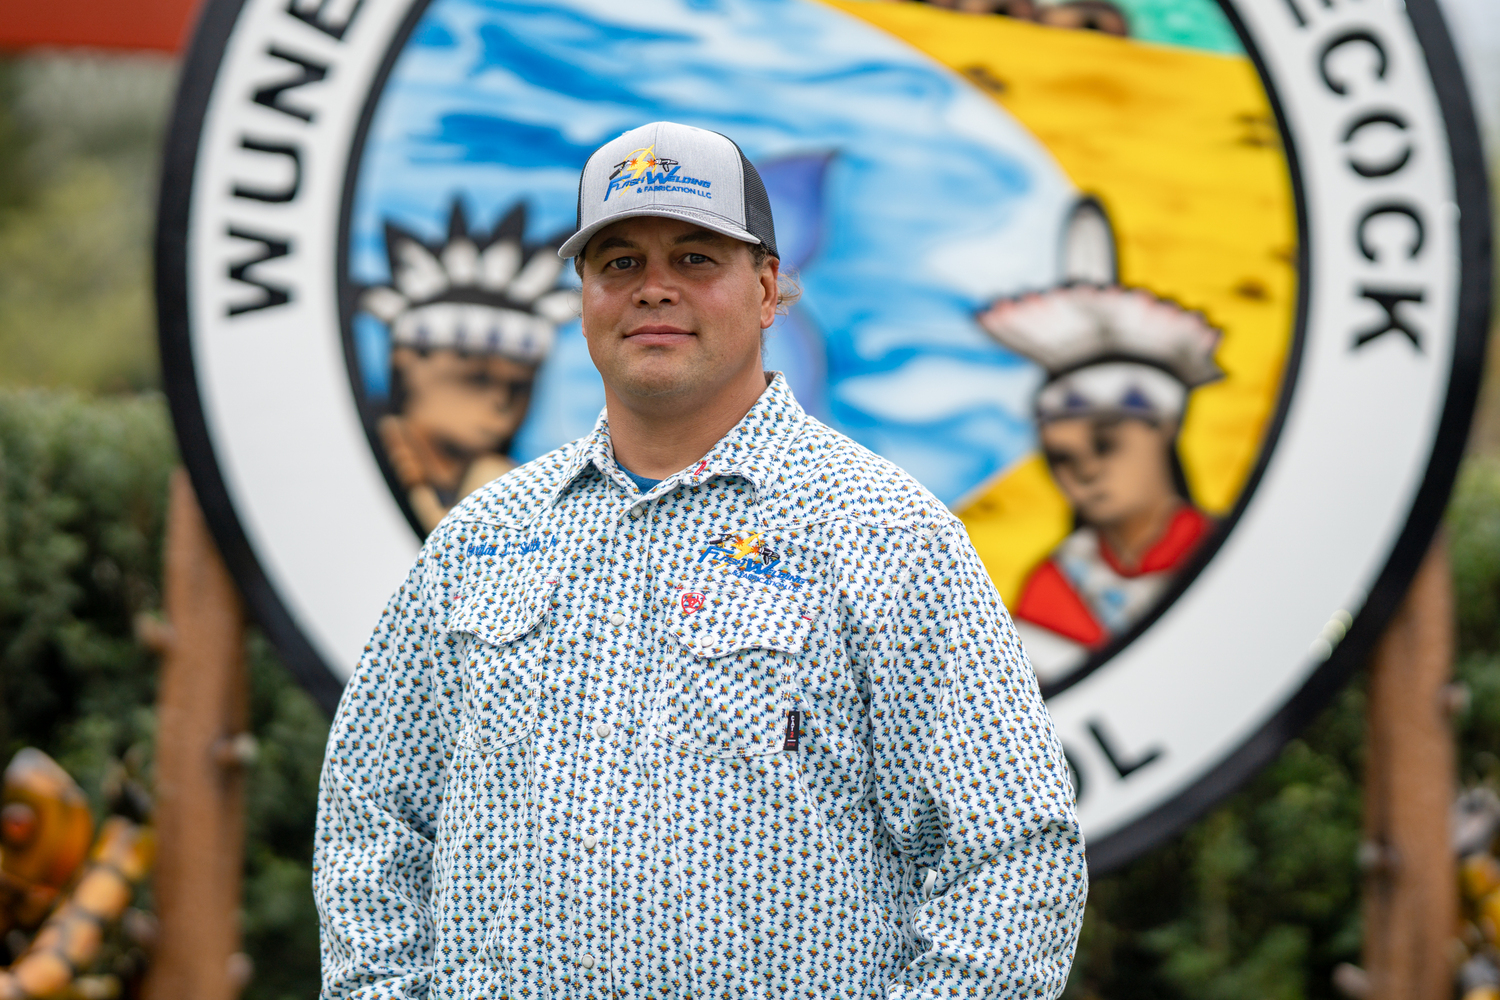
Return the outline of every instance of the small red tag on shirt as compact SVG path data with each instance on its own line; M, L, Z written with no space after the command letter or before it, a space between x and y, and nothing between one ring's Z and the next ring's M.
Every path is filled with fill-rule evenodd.
M786 726L783 746L783 750L795 751L799 749L800 731L801 725L802 711L793 709L786 713Z

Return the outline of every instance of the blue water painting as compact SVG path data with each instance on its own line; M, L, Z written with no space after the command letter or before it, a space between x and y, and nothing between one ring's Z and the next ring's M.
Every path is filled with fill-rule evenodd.
M953 505L1036 447L1030 407L1040 373L984 336L972 318L992 298L1058 282L1061 230L1078 194L1040 143L987 96L910 46L832 8L807 0L434 0L420 19L378 99L358 174L350 234L351 279L371 286L390 280L382 229L387 220L435 242L444 239L452 200L462 198L473 226L488 227L519 202L528 205L528 239L542 239L574 224L578 173L591 149L631 127L667 118L733 136L762 172L773 202L779 245L803 285L804 298L767 336L768 367L782 370L809 411L909 470L946 502ZM538 378L532 410L511 451L522 462L589 431L604 400L577 321L563 328ZM367 395L384 394L388 349L384 325L363 313L355 319L355 348Z

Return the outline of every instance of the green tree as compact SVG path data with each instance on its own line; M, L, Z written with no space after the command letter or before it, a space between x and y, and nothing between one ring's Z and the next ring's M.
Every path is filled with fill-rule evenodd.
M47 55L0 58L0 385L66 387L89 391L137 390L158 384L154 314L150 289L151 234L158 160L176 66L159 56Z

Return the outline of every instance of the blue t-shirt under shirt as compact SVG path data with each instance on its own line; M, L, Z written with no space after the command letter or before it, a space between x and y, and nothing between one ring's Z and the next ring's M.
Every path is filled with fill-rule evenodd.
M642 494L648 492L662 481L658 479L650 479L638 475L621 465L620 468L635 484Z

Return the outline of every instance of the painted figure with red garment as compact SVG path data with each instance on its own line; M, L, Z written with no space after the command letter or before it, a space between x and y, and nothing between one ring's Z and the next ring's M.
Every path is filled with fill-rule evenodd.
M1178 433L1191 391L1223 377L1213 358L1221 334L1200 315L1135 288L1074 284L996 303L979 316L980 325L1005 347L1038 363L1046 374L1035 403L1039 444L1056 483L1073 508L1076 527L1029 576L1012 613L1040 680L1057 681L1150 610L1213 525L1192 500L1177 452Z

